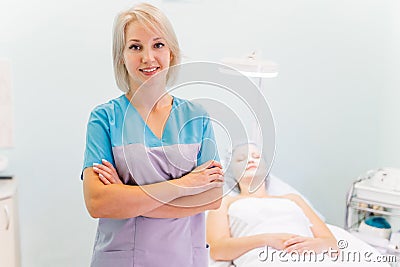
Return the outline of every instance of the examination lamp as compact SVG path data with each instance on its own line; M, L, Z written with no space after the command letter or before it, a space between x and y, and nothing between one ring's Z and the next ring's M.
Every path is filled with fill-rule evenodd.
M239 73L252 78L259 78L259 86L261 89L261 82L262 78L272 78L277 77L278 73L278 68L277 64L271 61L266 61L257 59L255 51L252 54L246 57L242 58L226 58L221 60L222 63L238 71ZM224 72L227 73L237 74L237 72L231 71L225 68Z

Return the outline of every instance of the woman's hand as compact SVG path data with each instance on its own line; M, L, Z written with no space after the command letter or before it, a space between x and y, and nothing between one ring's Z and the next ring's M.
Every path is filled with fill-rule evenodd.
M290 240L300 236L297 235L288 233L269 233L265 234L266 241L266 245L273 248L277 250L282 250L286 248L286 247L285 243L289 240Z
M118 174L116 170L112 164L104 159L102 159L102 164L94 164L93 167L94 172L95 172L99 175L99 179L106 185L113 184L122 184L122 182L119 178Z
M307 250L309 251L313 251L316 253L320 253L325 250L329 250L329 248L330 248L334 250L338 250L337 244L336 243L336 239L332 238L318 238L310 237L299 236L291 238L284 243L285 249L285 251L289 253L295 251L299 253L301 253Z
M186 189L186 194L189 195L199 194L212 188L218 187L222 187L223 185L224 178L221 164L217 161L211 160L195 168L194 170L178 179L175 180L178 185Z

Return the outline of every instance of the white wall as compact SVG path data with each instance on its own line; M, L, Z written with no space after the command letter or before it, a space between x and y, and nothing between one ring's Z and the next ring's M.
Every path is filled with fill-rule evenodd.
M388 28L388 32L392 37L387 44L388 51L385 58L386 72L385 80L381 84L384 90L381 90L382 99L381 104L380 120L379 153L379 165L384 166L400 167L400 110L399 106L400 106L400 51L400 17L397 15L400 10L400 1L393 1L390 16L390 23L391 27Z
M400 113L397 103L400 98L399 83L400 38L398 13L400 5L395 1L359 0L344 1L292 0L275 1L211 0L156 1L171 19L188 59L218 60L224 57L245 55L255 49L262 52L263 57L277 62L280 66L279 78L264 81L265 94L271 106L277 125L277 152L273 172L302 191L327 218L330 223L342 225L344 214L345 194L351 182L364 171L383 165L400 167L399 157ZM94 106L120 94L114 84L111 60L111 29L114 16L119 9L131 5L131 1L111 1L75 0L65 1L35 0L29 1L1 0L0 5L0 57L12 60L15 107L15 149L5 152L10 155L11 163L10 171L18 177L23 267L88 266L93 243L96 224L87 214L83 201L80 176L83 154L86 122L90 111Z

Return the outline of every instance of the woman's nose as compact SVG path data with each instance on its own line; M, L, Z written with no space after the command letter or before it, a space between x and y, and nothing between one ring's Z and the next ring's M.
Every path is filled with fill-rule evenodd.
M143 49L142 58L142 63L146 63L154 61L154 54L152 50L150 49L145 49L144 51Z

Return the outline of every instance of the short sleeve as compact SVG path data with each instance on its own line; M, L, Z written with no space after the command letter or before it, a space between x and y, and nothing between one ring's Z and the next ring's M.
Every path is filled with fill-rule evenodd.
M198 166L210 160L214 160L219 161L219 158L217 145L214 134L213 127L208 114L205 114L203 118L203 132L201 144L197 159L197 164Z
M93 166L93 163L101 163L101 160L104 159L115 165L114 163L110 135L110 125L107 113L105 109L97 108L90 114L90 116L87 127L86 140L86 144L84 158L83 170L88 167ZM81 174L81 180L83 177Z

